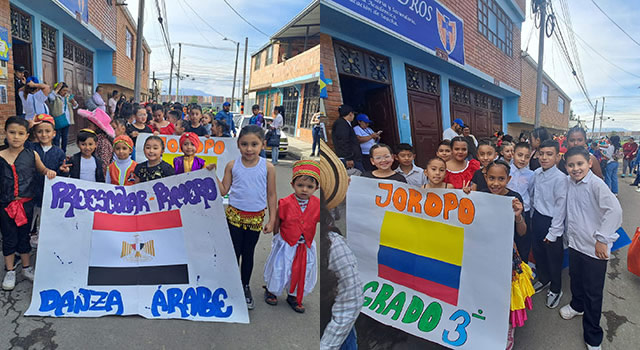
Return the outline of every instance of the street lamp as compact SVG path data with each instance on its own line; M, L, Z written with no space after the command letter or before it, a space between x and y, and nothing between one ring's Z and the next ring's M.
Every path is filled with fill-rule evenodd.
M229 41L236 44L236 55L234 72L232 92L231 100L233 105L235 105L234 99L235 95L235 87L237 74L237 70L239 51L239 47L240 43L226 37L222 39L225 41Z

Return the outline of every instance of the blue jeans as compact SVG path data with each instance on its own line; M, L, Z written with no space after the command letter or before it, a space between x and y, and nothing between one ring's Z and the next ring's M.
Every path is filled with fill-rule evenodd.
M341 345L340 350L356 350L358 349L357 342L357 337L355 327L354 325L353 327L349 333L343 344Z
M312 154L316 154L316 148L320 149L319 148L320 142L320 138L322 131L322 129L318 127L314 127L312 130L312 137L313 141L312 146Z
M53 145L59 147L66 153L68 141L69 126L60 129L56 129L56 135L52 141ZM61 141L62 143L59 142Z
M619 165L617 161L613 161L608 163L605 170L605 182L614 194L618 194L618 180L617 173Z
M279 146L273 146L271 152L272 150L272 164L274 164L274 165L278 163L279 151Z

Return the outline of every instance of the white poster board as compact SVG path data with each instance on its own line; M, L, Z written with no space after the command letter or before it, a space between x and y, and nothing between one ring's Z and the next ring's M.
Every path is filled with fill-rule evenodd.
M59 177L52 180L46 179L32 299L26 315L65 317L97 317L107 315L140 315L146 318L174 318L191 320L248 323L249 319L237 263L222 204L222 200L213 173L205 169L125 187Z
M224 170L227 163L239 157L240 153L237 144L237 138L223 137L212 137L208 138L204 137L199 137L201 144L197 149L196 156L205 160L205 164L217 163L216 173L219 179L224 178ZM179 142L180 136L176 135L157 135L164 140L165 147L163 155L163 160L173 166L173 159L184 154L180 150ZM136 148L135 159L137 163L141 163L147 160L144 154L144 144L147 138L153 135L146 133L140 133L136 140Z
M357 258L361 279L364 285L364 304L361 312L382 323L422 338L456 349L502 349L506 347L509 313L514 222L511 198L476 192L467 195L459 190L427 190L394 181L352 177L347 196L347 241Z

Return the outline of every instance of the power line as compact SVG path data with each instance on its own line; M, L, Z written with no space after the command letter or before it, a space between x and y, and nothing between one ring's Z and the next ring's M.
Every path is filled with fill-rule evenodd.
M258 28L243 17L227 0L223 0L228 7L245 22L257 31L262 34L269 38L270 36Z
M619 25L606 13L603 10L594 0L591 0L592 3L597 7L599 11L603 14L618 28L629 38L637 45L640 46L640 42L637 41L629 34Z
M219 31L212 26L198 14L199 13L195 11L187 1L184 1L184 3L199 19L213 31L222 37L223 39L227 37ZM178 0L179 4L181 1L182 0Z

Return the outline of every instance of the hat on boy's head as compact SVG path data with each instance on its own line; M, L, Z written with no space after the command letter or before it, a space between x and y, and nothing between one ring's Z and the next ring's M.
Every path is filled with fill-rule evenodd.
M292 181L296 179L296 178L300 176L305 175L309 176L315 179L319 185L320 181L320 174L319 163L315 161L311 160L299 160L293 164L293 170Z
M125 135L120 135L115 138L113 145L114 147L119 143L123 143L128 146L132 151L134 147L134 144L132 140L129 136Z
M186 132L181 135L181 136L179 140L180 148L182 151L182 146L185 141L187 140L191 141L192 144L196 146L196 150L200 144L201 143L199 138L198 135L192 132Z
M357 121L360 121L368 123L372 123L372 122L368 117L366 114L358 114L356 118Z
M225 102L224 101L223 106L230 106L230 103L229 102Z
M32 82L36 84L39 84L39 82L38 78L34 76L31 76L26 79L26 84L29 84L27 83Z
M15 69L15 73L16 72L22 73L26 71L26 68L25 67L20 65L21 66L15 66L14 71Z
M55 121L53 117L47 114L42 113L44 114L39 114L34 117L33 122L34 125L40 124L44 122L47 122L54 126L55 129Z
M321 160L319 164L320 176L320 187L326 200L328 210L334 208L344 201L347 191L349 178L345 167L343 163L322 138L320 141L320 154Z
M112 126L110 125L111 119L106 113L106 112L99 108L97 108L93 111L83 109L78 109L77 114L89 120L108 135L109 137L114 138L115 136L115 132Z
M455 119L454 118L453 123L457 124L462 127L464 127L464 123L461 119L457 118L458 119Z

